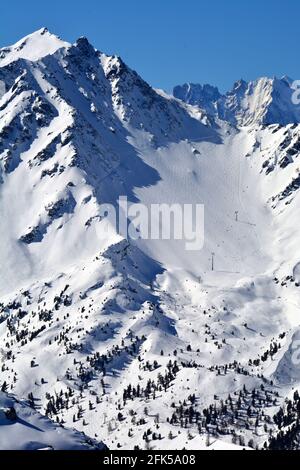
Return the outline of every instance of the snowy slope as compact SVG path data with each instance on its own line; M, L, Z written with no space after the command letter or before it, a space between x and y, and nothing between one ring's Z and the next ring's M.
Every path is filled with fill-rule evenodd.
M87 438L84 434L74 430L70 430L54 423L50 420L42 416L24 403L21 403L1 392L0 393L0 450L83 450L104 450L105 446Z
M10 393L25 401L32 394L36 411L113 448L182 448L246 446L261 447L278 430L271 418L291 392L290 375L298 385L298 374L282 374L282 364L290 360L294 334L299 326L299 228L299 175L300 127L281 105L279 111L267 102L276 85L280 102L289 107L285 84L261 80L254 85L241 83L214 107L216 91L206 87L199 89L202 109L155 90L119 58L96 51L86 38L79 38L74 45L66 44L43 29L1 52L0 79L6 86L0 100L0 219L6 222L0 225L0 321L1 383L6 382ZM203 250L187 251L183 240L127 240L107 225L99 209L102 203L116 204L120 195L149 206L154 203L205 204L205 240Z

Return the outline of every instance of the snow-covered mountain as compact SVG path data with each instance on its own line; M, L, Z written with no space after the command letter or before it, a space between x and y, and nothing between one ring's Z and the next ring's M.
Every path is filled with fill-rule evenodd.
M277 124L286 125L300 122L300 105L295 105L292 99L294 90L291 86L293 82L290 78L284 77L280 79L263 77L253 82L248 83L241 79L235 83L232 90L222 95L217 88L207 85L192 84L188 83L181 86L175 86L173 92L174 96L190 104L198 106L210 114L235 125L244 126L259 124L266 124L264 125Z
M173 97L152 88L120 59L95 50L85 37L70 45L43 29L0 51L0 215L0 318L1 386L11 399L35 409L33 419L49 419L112 448L227 448L233 445L256 447L280 445L279 429L284 415L287 433L296 420L297 394L288 410L278 411L298 385L300 374L293 353L299 331L300 256L298 244L300 127L297 107L292 108L287 81L262 79L253 84L237 83L232 92L222 97L214 87L184 88ZM108 229L100 204L116 204L120 195L149 207L153 204L205 204L205 242L202 250L188 252L183 240L127 239L112 228ZM3 443L7 423L0 422L0 448Z

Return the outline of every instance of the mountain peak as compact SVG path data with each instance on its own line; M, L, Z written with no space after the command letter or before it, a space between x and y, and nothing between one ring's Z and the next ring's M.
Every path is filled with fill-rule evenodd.
M35 61L41 59L47 55L55 53L57 50L63 47L70 47L69 43L62 40L57 36L49 32L48 28L44 27L26 36L11 46L0 49L0 66L4 66L19 59L23 59Z
M241 78L241 79L238 80L234 82L233 89L234 91L241 90L245 90L247 88L248 84L245 80Z
M182 100L192 105L197 105L201 108L206 110L210 115L215 113L214 103L222 96L219 91L217 87L207 84L202 85L200 84L186 83L183 85L174 87L173 94L177 98Z
M76 47L83 53L87 56L95 55L96 52L94 47L93 46L85 36L82 36L78 38L75 44L75 48Z

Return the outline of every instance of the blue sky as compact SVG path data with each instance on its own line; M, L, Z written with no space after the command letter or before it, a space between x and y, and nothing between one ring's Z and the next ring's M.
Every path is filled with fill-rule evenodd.
M171 90L173 86L187 81L215 84L223 91L231 87L234 81L240 78L253 79L263 75L276 76L288 75L296 79L300 79L298 44L299 44L299 32L300 4L299 0L141 0L87 0L83 1L55 0L47 1L25 0L17 1L11 3L7 1L1 3L0 22L0 47L12 44L25 35L44 26L64 39L73 42L80 36L87 36L92 44L102 51L119 55L146 80L153 86Z

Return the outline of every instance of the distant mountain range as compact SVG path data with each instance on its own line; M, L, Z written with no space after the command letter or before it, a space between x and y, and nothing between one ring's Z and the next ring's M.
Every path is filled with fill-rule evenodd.
M247 82L240 80L235 83L232 90L222 95L217 88L207 84L203 85L188 83L174 87L173 93L175 97L184 101L189 104L199 106L209 114L229 122L234 125L245 126L256 124L264 124L268 125L278 123L282 125L300 122L300 106L293 103L292 98L294 91L291 87L293 80L287 77L279 78L266 78L264 77L252 82Z

